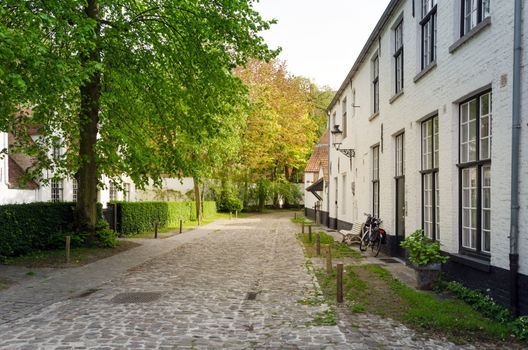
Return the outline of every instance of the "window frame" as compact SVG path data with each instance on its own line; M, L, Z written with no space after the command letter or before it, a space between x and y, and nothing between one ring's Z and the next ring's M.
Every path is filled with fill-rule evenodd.
M347 137L347 97L344 97L342 101L342 122L341 120L342 125L343 139Z
M110 202L115 201L117 201L117 189L114 183L112 182L110 182L109 185L109 200Z
M393 55L394 59L395 89L395 95L403 91L404 85L404 56L403 33L403 17L396 25L394 28L394 53ZM398 76L398 71L400 73ZM398 43L400 44L398 47Z
M64 189L63 180L59 179L52 178L50 184L50 190L51 202L55 202L55 203L59 202L63 202L64 198L63 196L64 192Z
M372 62L372 82L373 104L373 114L379 113L380 106L379 85L379 56L377 52L373 57Z
M438 113L421 122L420 152L421 158L421 168L420 172L421 176L421 214L422 218L421 223L422 229L429 238L434 241L439 241L441 237L440 234L439 223L439 174L439 124ZM430 176L431 185L429 190L431 195L430 205L431 223L431 231L430 236L426 230L426 223L425 219L426 209L426 190L425 192L426 181ZM431 123L430 148L430 166L426 165L424 161L424 143L424 130L427 126L427 123ZM435 136L438 136L438 143L437 141Z
M72 200L73 202L77 202L78 198L78 182L74 177L72 180Z
M475 11L470 12L470 16L474 12L476 12L475 24L471 23L469 28L466 27L466 20L467 16L466 11L467 0L460 0L461 7L460 24L460 38L466 35L469 33L480 23L487 18L491 16L491 0L475 0L476 7ZM488 3L489 11L488 13L483 12L485 8L484 5L486 3Z
M491 238L492 232L490 227L488 231L490 239L490 251L482 250L484 244L483 239L483 189L483 168L488 168L491 173L492 155L492 141L493 137L492 128L493 111L492 107L493 103L493 94L491 89L481 92L459 103L458 138L458 162L457 166L459 170L459 246L460 252L468 255L472 255L476 257L489 259L491 255ZM476 198L476 235L475 248L464 246L463 241L463 225L464 221L463 192L464 188L463 183L463 172L468 169L475 169L476 187L475 186ZM475 154L475 160L469 160L462 162L462 107L476 99ZM481 142L482 102L482 97L488 94L488 114L484 115L488 118L489 128L489 133L487 137L489 141L489 149L488 158L481 159ZM490 191L490 207L485 209L491 213L491 190L493 186L490 179L490 186L488 186Z
M375 217L379 218L380 210L380 200L379 202L380 194L379 166L380 164L380 145L378 144L372 147L372 200L373 198L372 215Z
M421 13L420 27L421 31L421 55L420 59L421 63L421 70L426 69L430 65L436 62L437 46L437 37L436 33L437 23L437 0L422 0ZM425 9L424 2L430 2L432 8L426 13L424 13ZM428 29L427 38L428 39L427 44L429 46L425 52L425 31L426 27ZM426 58L425 53L428 53Z

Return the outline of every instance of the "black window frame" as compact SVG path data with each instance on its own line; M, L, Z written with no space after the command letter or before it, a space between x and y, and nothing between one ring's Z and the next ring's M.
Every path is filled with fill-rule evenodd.
M372 157L373 161L372 174L372 200L373 198L372 215L375 217L379 218L380 210L380 182L379 178L380 162L380 145L378 144L372 147Z
M394 56L395 91L395 95L403 91L404 85L404 56L403 33L403 17L394 28L394 51L393 58ZM401 36L399 40L399 47L398 44L398 33L401 33ZM398 68L400 72L400 79L398 79ZM397 83L402 82L399 84Z
M490 89L481 92L459 103L458 138L458 162L457 167L459 171L459 252L463 254L472 256L483 259L489 260L491 256L491 234L490 237L490 252L482 250L482 191L483 187L482 180L483 168L489 166L491 170L492 158L492 137L493 133L491 133L489 143L489 158L481 159L481 98L485 95L489 94L489 112L490 118L489 123L492 124L493 114L492 106L493 102L493 97L492 90ZM463 170L472 168L476 168L476 200L477 204L476 213L476 244L475 249L463 246ZM469 160L463 163L461 157L461 138L462 130L461 126L462 118L462 106L466 103L477 100L476 107L476 134L475 138L476 148L475 152L476 160Z
M425 182L427 177L431 175L431 203L432 207L431 214L432 230L430 238L433 241L440 240L440 233L436 231L439 224L439 219L437 213L437 208L439 205L437 195L437 187L438 189L437 177L439 180L439 159L436 167L436 162L435 149L437 145L435 141L435 118L438 122L437 130L439 135L439 126L440 126L438 113L428 118L421 122L420 139L420 150L421 168L420 172L421 176L421 225L422 229L426 235L425 228ZM424 166L424 125L429 122L432 122L431 143L431 168Z
M431 64L436 63L436 52L437 54L436 41L435 28L437 28L437 4L436 2L428 13L423 13L423 2L429 0L422 0L422 19L420 20L421 34L421 68L422 70L426 68ZM425 61L425 49L424 45L425 35L425 27L430 25L430 31L428 34L428 41L429 47L427 48L428 58L426 63Z
M481 22L485 19L491 15L491 5L490 6L490 13L486 16L484 16L484 8L483 6L484 0L477 0L477 20L474 26L466 30L465 22L466 14L466 0L460 0L461 5L460 26L460 38L466 35ZM491 4L491 0L485 0L487 1Z
M379 55L376 53L372 60L372 66L373 76L372 80L373 102L373 114L379 113L379 100L380 102L379 93Z
M52 178L50 182L50 190L51 202L57 203L58 202L63 202L64 200L64 183L62 179L60 179Z

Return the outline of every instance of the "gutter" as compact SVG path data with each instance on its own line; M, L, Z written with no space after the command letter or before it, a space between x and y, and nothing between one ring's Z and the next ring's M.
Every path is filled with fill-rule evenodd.
M509 256L510 270L510 310L514 316L519 316L519 288L518 281L519 259L519 248L518 244L519 236L519 213L520 209L519 198L519 174L520 152L521 120L521 68L522 46L521 42L522 34L522 0L515 0L514 27L513 87L512 104L512 144L511 167L511 211L510 234L510 252Z

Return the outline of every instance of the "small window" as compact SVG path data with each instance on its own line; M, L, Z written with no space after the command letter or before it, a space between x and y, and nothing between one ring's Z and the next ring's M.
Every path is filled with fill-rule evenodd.
M421 66L422 70L431 64L436 61L437 41L437 0L422 0L422 20L420 21L421 31Z
M379 58L377 54L372 61L372 75L373 79L372 80L373 102L373 112L374 114L379 112Z
M76 179L73 179L72 184L72 198L73 202L77 202L78 192L78 183Z
M51 182L51 201L54 202L59 202L63 201L63 181L58 179L52 179Z
M109 193L110 201L116 201L117 199L117 192L115 184L112 182L110 182L109 187Z
M404 82L403 74L404 70L403 47L403 19L394 29L394 60L395 88L395 92L396 94L403 90Z
M126 201L130 201L130 184L128 183L124 183L123 192L123 200Z
M347 98L345 97L342 102L342 124L343 138L346 138L347 134Z
M461 36L463 36L472 30L478 24L484 19L490 16L490 6L491 0L461 0L462 8L462 21Z

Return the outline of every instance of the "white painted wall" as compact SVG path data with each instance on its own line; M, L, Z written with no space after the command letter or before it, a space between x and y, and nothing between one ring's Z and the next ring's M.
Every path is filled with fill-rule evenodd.
M442 249L452 253L459 252L458 210L459 206L458 159L458 132L459 104L454 102L479 88L491 85L493 97L492 198L492 221L491 264L508 269L510 204L511 126L513 43L513 1L505 0L493 1L491 24L452 54L448 49L456 40L459 29L459 1L438 1L438 13L437 66L415 83L413 79L420 70L420 16L412 17L412 1L403 1L381 34L380 44L373 47L330 113L336 112L338 122L341 126L341 102L346 95L348 104L348 136L343 142L342 148L354 148L357 154L352 161L330 147L330 216L336 218L335 200L341 206L346 205L346 212L338 211L338 219L349 222L363 219L362 212L372 212L372 146L381 142L381 127L383 123L383 149L380 153L380 215L389 234L395 232L395 143L394 134L405 131L405 173L407 206L406 233L410 233L421 226L421 159L421 120L430 113L438 110L440 135L440 217ZM390 104L389 100L394 95L393 86L392 26L400 15L404 20L404 94ZM523 120L523 154L521 170L521 251L528 251L528 187L526 180L528 173L528 131ZM370 57L380 48L380 113L376 118L369 120L372 114L371 71ZM523 112L528 106L528 78L523 75ZM528 257L521 254L521 273L528 274ZM351 107L353 89L357 108ZM355 182L355 196L350 192L351 182ZM527 47L527 29L525 24L524 46ZM335 199L335 178L338 182L338 195ZM345 205L341 194L343 190L347 191ZM524 65L528 64L528 58L524 55ZM346 184L341 180L346 173Z

